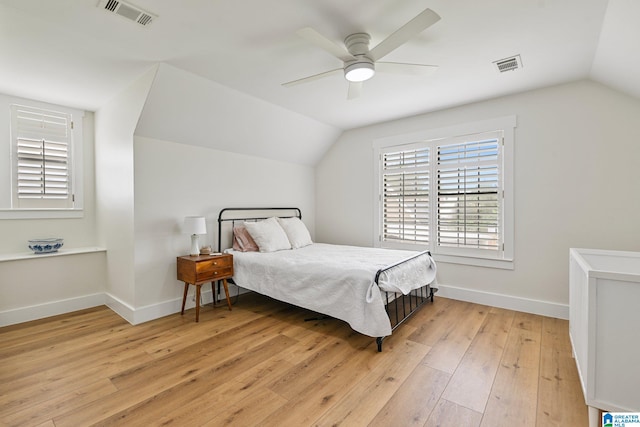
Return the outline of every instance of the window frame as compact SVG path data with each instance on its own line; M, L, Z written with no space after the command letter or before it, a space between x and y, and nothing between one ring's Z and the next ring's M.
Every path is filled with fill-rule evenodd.
M9 153L8 164L10 176L8 192L9 199L4 202L6 207L0 208L0 219L38 219L61 218L80 218L84 216L83 177L83 123L84 111L62 106L23 99L8 99L7 120L9 124L9 145L6 149ZM69 206L60 206L60 202L49 204L45 201L38 203L44 206L17 206L17 186L18 182L17 169L17 147L16 118L14 112L18 109L24 109L37 112L52 112L63 115L68 115L72 123L68 140L68 152L69 196L71 200Z
M516 116L512 115L451 126L420 131L412 133L373 140L374 162L374 225L373 236L374 246L393 249L430 250L437 261L505 269L513 269L515 236L514 235L514 134L517 123ZM438 246L436 225L438 210L437 193L433 193L437 182L437 146L465 140L465 136L491 133L498 131L502 132L501 160L502 190L502 249L499 254L488 250ZM404 242L385 242L382 238L383 229L382 200L383 183L382 154L392 150L414 149L417 147L430 147L430 167L436 174L430 173L429 233L430 237L428 244L412 244Z

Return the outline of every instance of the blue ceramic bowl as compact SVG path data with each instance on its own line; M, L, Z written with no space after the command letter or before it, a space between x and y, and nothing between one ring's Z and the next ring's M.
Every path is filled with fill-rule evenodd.
M56 252L63 246L63 238L47 238L45 239L33 239L28 241L28 245L30 249L34 251L35 254L40 254Z

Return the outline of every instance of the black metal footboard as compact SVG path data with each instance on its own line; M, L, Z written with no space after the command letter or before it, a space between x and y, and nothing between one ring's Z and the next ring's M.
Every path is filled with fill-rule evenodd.
M423 305L428 301L433 302L435 292L437 292L437 288L432 287L430 283L413 290L407 295L400 293L389 292L380 290L385 303L385 309L389 317L391 323L392 331L394 330L417 311ZM380 270L376 274L374 283L378 284L379 278L382 273L403 263L423 255L426 253L430 256L430 251L425 251L404 260ZM385 337L378 337L376 340L378 352L382 352L382 343Z

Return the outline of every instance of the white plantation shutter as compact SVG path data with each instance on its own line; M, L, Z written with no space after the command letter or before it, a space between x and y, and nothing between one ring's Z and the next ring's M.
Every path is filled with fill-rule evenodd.
M463 138L462 142L438 146L437 177L437 246L497 251L502 249L502 191L501 144L502 138L499 132L490 133Z
M440 261L486 267L512 269L514 257L514 156L516 116L506 116L377 139L373 143L375 166L375 186L374 239L376 246L395 249L428 250Z
M407 242L428 244L429 237L429 148L420 148L412 150L387 152L382 154L382 240L388 242Z
M71 162L72 124L71 115L67 113L45 110L29 107L12 105L12 114L13 163L14 167L13 180L13 197L14 207L21 208L73 208L73 196L71 186Z

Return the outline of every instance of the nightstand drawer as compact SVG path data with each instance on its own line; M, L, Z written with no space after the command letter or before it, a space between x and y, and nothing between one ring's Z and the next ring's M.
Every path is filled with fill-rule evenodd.
M177 257L177 278L182 281L193 284L203 283L224 278L230 278L233 274L233 259L232 255L223 254L214 256L206 255L192 257L190 256Z
M222 257L214 258L197 262L196 267L196 271L199 277L201 274L211 270L217 269L221 269L227 267L232 267L232 257Z
M226 277L231 277L233 274L233 268L229 266L227 267L222 267L220 268L214 267L206 271L202 271L198 273L197 277L197 281L215 280L219 278Z

